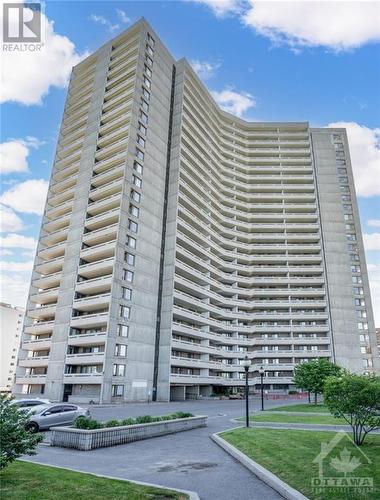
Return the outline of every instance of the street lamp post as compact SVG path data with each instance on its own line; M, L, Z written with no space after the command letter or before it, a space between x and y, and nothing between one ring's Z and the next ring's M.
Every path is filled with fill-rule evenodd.
M246 408L246 426L248 429L249 425L249 392L248 379L248 375L249 369L251 365L251 361L248 358L246 355L242 363L243 367L244 365L245 373L245 388Z
M263 383L263 379L265 371L263 367L262 366L259 368L259 372L261 381L261 411L264 411L264 398Z

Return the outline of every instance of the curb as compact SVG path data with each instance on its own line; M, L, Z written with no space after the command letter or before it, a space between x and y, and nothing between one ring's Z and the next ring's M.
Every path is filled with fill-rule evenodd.
M216 433L209 436L212 440L234 458L237 460L270 487L276 491L287 500L307 500L309 499L297 490L293 488L279 478L274 474L241 452L218 435L220 433ZM241 427L236 427L221 432L225 432L230 431Z
M154 483L150 483L124 478L100 474L97 474L77 469L69 469L66 467L59 466L47 464L30 460L18 459L20 461L31 463L39 465L71 471L81 473L88 474L97 477L115 480L121 481L125 481L139 485L158 488L163 489L171 490L176 492L185 494L189 496L189 500L201 500L196 492L187 490L180 489L169 486L161 485Z

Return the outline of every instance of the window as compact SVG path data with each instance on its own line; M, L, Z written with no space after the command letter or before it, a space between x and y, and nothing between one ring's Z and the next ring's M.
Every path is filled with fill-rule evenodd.
M144 85L149 89L151 86L151 82L145 75L143 78Z
M352 276L352 283L357 284L361 284L362 282L362 277L360 276Z
M356 273L360 273L361 271L361 270L360 266L356 265L352 265L350 266L351 268L351 272Z
M129 213L133 216L137 218L139 217L139 208L138 208L132 204L130 204L129 209Z
M361 259L359 259L359 255L355 254L350 254L350 258L352 262L357 262Z
M128 282L133 282L134 273L132 271L124 269L123 272L123 279Z
M355 295L364 295L363 288L361 287L354 287L354 289L353 290Z
M343 210L347 212L352 212L352 205L348 204L343 204Z
M147 65L149 65L151 68L153 65L153 61L151 57L150 57L146 54L145 58Z
M136 172L141 175L142 175L143 171L143 166L136 161L134 161L134 163L133 167Z
M124 394L124 386L122 385L112 385L111 392L112 397L122 397Z
M355 225L353 224L345 224L345 229L351 231L355 231Z
M146 65L144 65L144 70L147 76L150 78L152 77L152 72L150 68Z
M356 235L354 234L348 234L346 235L347 239L347 240L352 241L356 241Z
M138 177L135 175L133 175L132 178L132 183L138 187L139 188L143 187L142 186L142 180Z
M356 317L359 318L367 318L367 314L366 310L357 310L356 313Z
M149 104L143 99L141 99L141 106L143 111L148 112L149 108Z
M119 316L122 317L127 318L127 320L130 316L130 307L126 306L120 306L119 312Z
M127 347L126 345L122 344L116 344L115 347L115 356L126 357Z
M143 87L142 92L143 90L143 95L146 100L150 100L150 92Z
M351 243L347 245L348 252L349 251L357 251L357 245L355 244L351 244Z
M126 261L128 265L134 266L135 262L135 255L131 254L132 253L125 252L125 263Z
M148 33L148 40L149 44L153 47L155 46L155 41L152 36Z
M351 214L344 214L344 220L347 221L352 221L353 219L353 215Z
M145 139L142 137L138 135L137 137L137 141L138 145L145 148Z
M152 48L153 47L149 47L151 46L147 44L146 47L146 51L149 56L153 56L154 52Z
M347 184L348 182L348 177L344 176L345 177L339 177L339 182L342 184Z
M135 202L139 203L141 199L141 194L134 190L131 190L131 197Z
M355 298L355 306L365 306L365 300L363 299Z
M123 325L119 324L118 327L118 335L122 337L128 337L129 333L129 326L127 325Z
M136 247L136 239L130 236L127 236L126 245L131 248L135 249Z
M346 165L346 161L343 159L336 159L336 164L339 165ZM338 167L338 171L340 170Z
M140 118L146 125L148 122L148 115L141 110L140 111Z
M358 329L361 330L368 330L368 323L358 322L357 325Z
M122 287L122 298L127 300L131 300L132 298L132 290L128 288L124 287Z
M145 135L146 135L147 131L147 128L140 122L139 121L138 128L139 132L140 132Z
M341 197L342 201L347 202L351 202L351 197L348 195L341 195Z
M143 152L140 149L136 148L136 154L137 158L138 158L143 161L144 160L144 156L145 156Z
M124 377L125 375L125 365L119 364L114 364L113 367L113 376L117 376Z
M350 190L348 186L346 186L342 185L341 187L340 185L340 191L343 193L350 193Z
M128 226L129 230L130 230L135 233L139 232L138 231L138 224L135 222L131 220L129 220Z
M361 334L359 335L360 341L361 342L369 342L369 335L367 334Z

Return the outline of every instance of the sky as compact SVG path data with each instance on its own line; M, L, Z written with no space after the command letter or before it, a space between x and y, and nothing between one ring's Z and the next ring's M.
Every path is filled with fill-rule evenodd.
M219 104L228 111L248 120L265 121L309 121L311 126L323 127L335 125L347 128L350 145L376 323L380 325L380 1L351 1L180 0L176 1L130 1L124 2L102 1L47 1L44 5L43 26L44 44L40 52L2 52L2 67L0 165L1 181L0 202L1 242L0 269L2 282L0 300L16 306L25 306L36 246L71 68L109 39L117 35L143 16L153 27L175 58L186 57Z

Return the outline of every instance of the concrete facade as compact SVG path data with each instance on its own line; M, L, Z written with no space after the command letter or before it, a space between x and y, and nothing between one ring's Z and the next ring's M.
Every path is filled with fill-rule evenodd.
M244 371L241 363L246 354L252 361L250 384L256 389L259 382L258 367L266 368L265 389L285 392L291 388L294 364L321 357L331 359L357 373L376 370L378 361L367 275L345 130L310 129L307 123L249 123L221 111L184 58L176 62L147 23L143 19L74 67L68 92L33 273L14 393L44 393L54 401L105 402L195 398L226 390L237 390L243 385ZM41 361L27 364L31 351L38 355L42 349L50 353Z
M10 393L15 380L18 354L21 340L22 327L25 310L20 307L13 307L9 304L4 303L0 303L0 318L1 324L0 347L1 358L0 367L0 392Z

